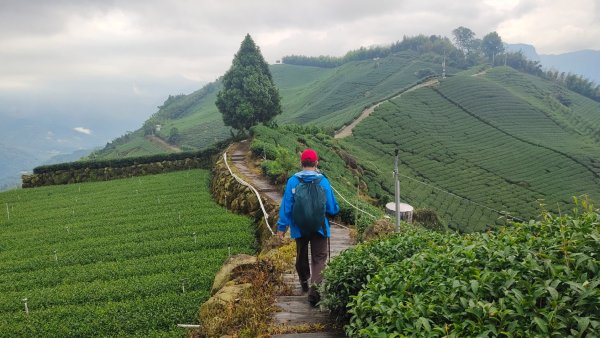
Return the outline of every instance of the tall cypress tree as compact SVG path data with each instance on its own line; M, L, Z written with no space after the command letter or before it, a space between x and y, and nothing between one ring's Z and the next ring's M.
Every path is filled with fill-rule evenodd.
M224 124L240 131L244 131L261 122L269 122L277 115L281 113L280 95L274 84L269 68L260 51L248 33L234 57L231 67L222 78L223 88L218 94L216 104L223 117Z

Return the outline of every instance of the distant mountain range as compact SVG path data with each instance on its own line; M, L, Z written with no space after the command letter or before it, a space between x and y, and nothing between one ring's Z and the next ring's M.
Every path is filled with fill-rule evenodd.
M41 165L75 161L89 154L93 150L87 149L77 150L71 153L63 153L55 155L47 159L43 159L31 153L24 149L0 144L0 191L9 189L20 186L21 182L21 175L26 172L31 172L32 168Z
M534 46L527 44L506 44L505 46L508 51L521 51L529 60L540 61L544 69L555 69L559 71L569 72L581 75L600 85L600 51L596 50L583 50L559 54L538 54Z

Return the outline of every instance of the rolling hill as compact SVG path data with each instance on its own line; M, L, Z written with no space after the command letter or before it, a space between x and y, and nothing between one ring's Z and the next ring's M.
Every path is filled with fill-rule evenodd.
M325 68L280 64L271 66L271 72L282 97L283 114L276 119L280 123L314 124L331 128L338 128L350 122L359 115L363 108L403 90L421 79L417 75L419 71L440 72L442 66L431 60L427 61L413 52L403 52L381 59L351 62L336 68ZM183 150L203 149L230 136L230 129L224 126L221 117L214 103L221 84L218 80L191 94L169 97L156 113L147 120L143 127L130 134L115 140L102 150L93 154L94 158L110 158L153 154L165 151L151 143L144 135L153 134L167 141L174 127L180 136L178 144ZM450 74L458 70L449 68ZM156 131L156 125L160 125L160 131Z
M392 154L397 147L400 151L401 172L404 176L402 198L416 207L435 209L446 224L464 231L478 230L501 223L508 217L528 219L537 215L541 204L554 211L565 208L573 196L587 194L594 199L600 198L600 104L552 82L505 67L496 67L482 72L480 66L467 70L449 69L450 77L441 80L440 85L415 90L380 105L373 114L354 129L354 135L339 142L365 169L364 178L370 195L382 201L391 198L393 183L389 171L393 163ZM331 130L340 128L355 119L365 107L392 97L422 80L418 75L441 70L434 56L423 57L411 52L400 52L384 58L349 62L334 68L325 68L284 64L271 66L272 75L282 95L283 114L276 119L279 124L315 125ZM172 97L139 130L116 141L94 155L99 158L139 155L166 151L148 140L150 133L167 141L175 128L180 139L179 145L182 150L203 148L230 135L214 104L221 83L217 81L192 94Z
M368 170L372 191L393 192L393 180L380 168L392 168L393 153L396 148L400 150L402 182L403 199L416 206L432 208L452 227L466 231L480 230L491 224L502 223L499 217L508 215L524 219L535 217L540 211L540 204L551 210L565 210L572 196L588 195L594 200L600 199L600 144L597 133L600 116L600 104L574 93L565 91L544 80L517 72L508 67L497 67L479 76L458 75L441 81L438 87L422 88L380 106L374 113L355 128L353 136L343 140L344 144ZM565 105L555 99L558 90L569 105Z

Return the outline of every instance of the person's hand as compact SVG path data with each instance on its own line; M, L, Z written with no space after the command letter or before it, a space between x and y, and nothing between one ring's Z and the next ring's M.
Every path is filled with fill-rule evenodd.
M280 240L283 240L286 232L284 231L277 231L277 235Z

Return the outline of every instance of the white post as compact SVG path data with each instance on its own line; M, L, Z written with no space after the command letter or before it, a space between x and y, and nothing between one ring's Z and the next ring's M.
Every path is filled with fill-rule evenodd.
M197 239L196 232L194 232L193 234L194 240L195 245L197 243Z
M228 246L228 257L231 257L231 246Z
M397 148L395 151L394 179L395 177L395 199L396 221L396 229L399 233L400 229L400 187L398 167L398 160L399 152Z
M24 306L26 315L29 315L29 311L27 301L28 299L27 298L23 298L22 301L24 302Z
M182 282L181 286L182 284L182 293L183 293L187 292L185 290L185 280L180 281Z
M10 220L10 212L9 207L7 202L6 204L7 216L8 220Z
M58 258L57 260L57 252L58 251L54 250L54 258L57 263Z

